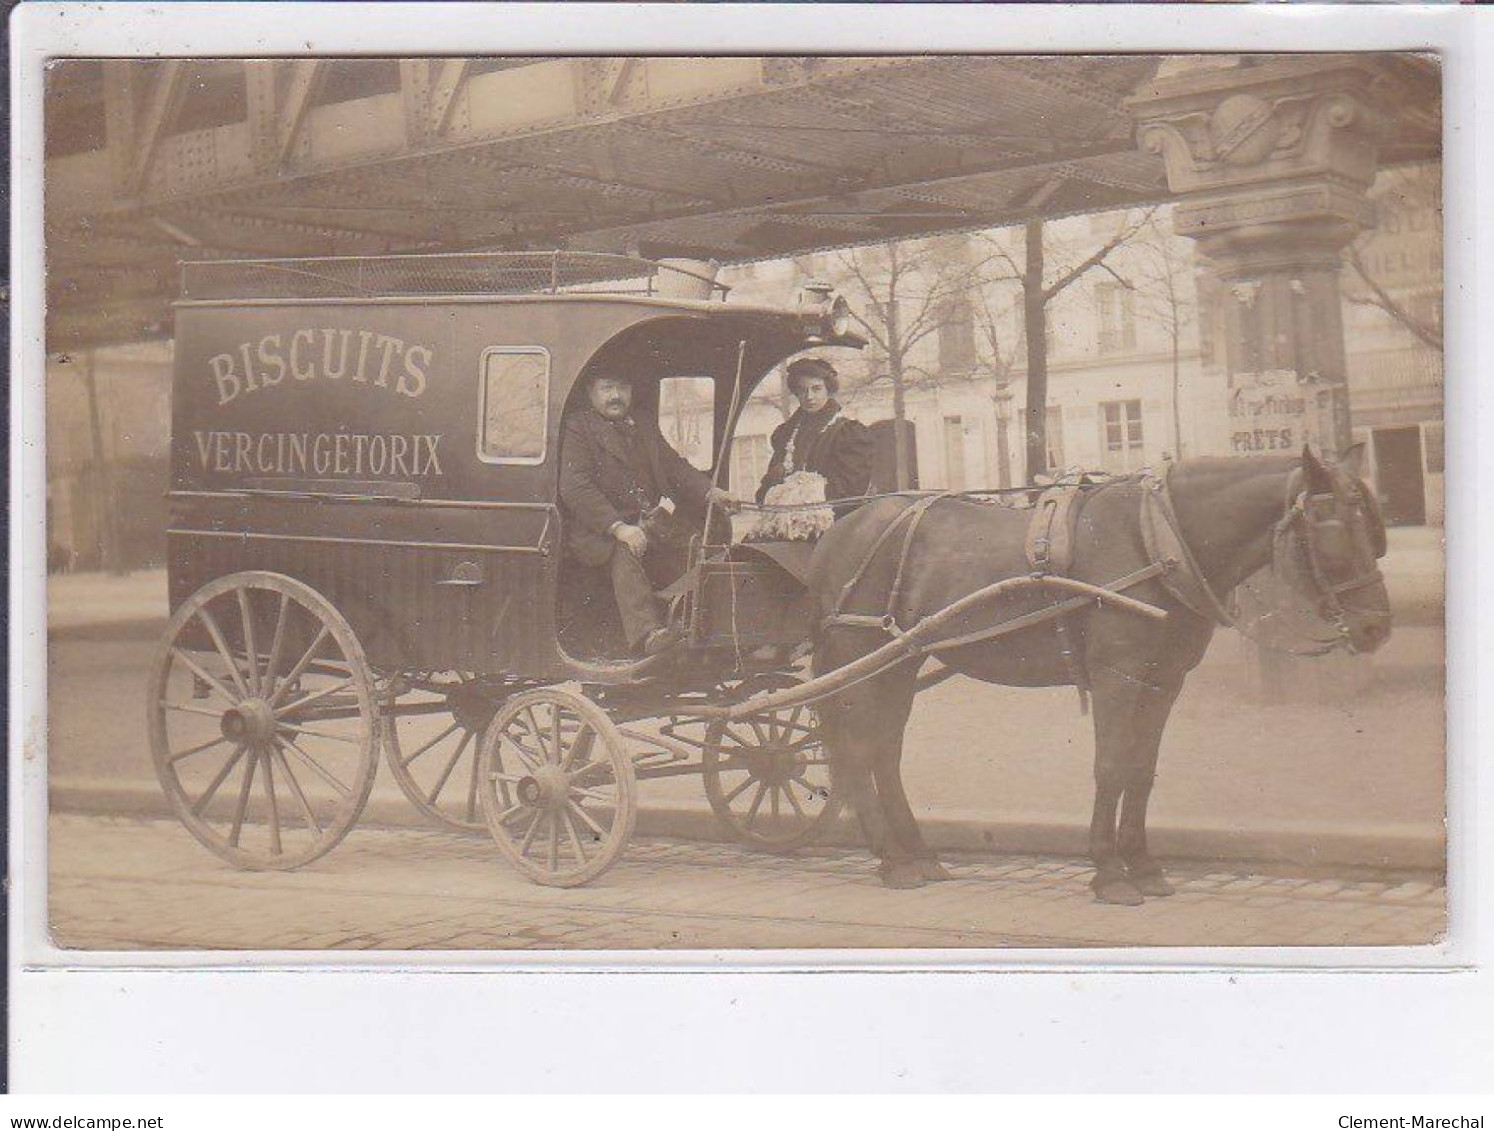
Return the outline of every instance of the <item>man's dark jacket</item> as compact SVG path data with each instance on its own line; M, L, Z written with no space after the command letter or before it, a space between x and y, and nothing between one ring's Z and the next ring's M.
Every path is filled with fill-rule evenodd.
M579 560L594 567L607 564L616 542L608 529L617 522L635 523L666 494L683 509L702 510L712 481L691 465L666 442L655 423L639 417L631 423L610 421L588 406L570 414L564 426L561 445L560 502L565 523L567 549Z

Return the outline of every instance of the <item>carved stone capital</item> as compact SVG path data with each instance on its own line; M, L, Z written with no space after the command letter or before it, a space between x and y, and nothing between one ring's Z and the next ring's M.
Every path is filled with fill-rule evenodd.
M1179 195L1258 186L1290 179L1319 177L1362 188L1369 184L1376 170L1376 147L1386 128L1385 89L1372 56L1305 56L1273 60L1263 64L1184 72L1154 79L1131 99L1130 106L1137 119L1139 145L1164 159L1170 186Z

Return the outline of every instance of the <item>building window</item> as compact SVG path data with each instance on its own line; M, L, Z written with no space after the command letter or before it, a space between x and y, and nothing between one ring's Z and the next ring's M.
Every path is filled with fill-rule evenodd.
M964 427L962 418L958 416L949 416L944 418L945 476L945 489L952 491L964 490L966 486Z
M938 333L938 354L940 370L946 374L967 374L975 368L976 361L974 317L970 303L964 299L954 299L945 303L941 309Z
M762 435L737 436L732 445L730 465L730 479L731 491L738 499L753 499L767 469L771 454L769 437Z
M1067 466L1065 457L1063 427L1063 415L1061 406L1051 405L1045 408L1046 467L1053 471L1061 470Z
M1096 285L1095 296L1097 307L1098 347L1102 355L1134 349L1136 344L1133 291L1117 282L1107 282Z
M1108 472L1121 473L1137 470L1144 465L1141 400L1105 402L1101 404L1102 453L1102 468Z
M491 349L484 354L481 389L479 455L482 461L496 463L538 464L544 461L546 439L550 357L548 351L540 347Z
M711 378L702 376L663 377L659 383L659 422L661 431L676 451L699 470L710 471L714 456L713 449L715 381Z

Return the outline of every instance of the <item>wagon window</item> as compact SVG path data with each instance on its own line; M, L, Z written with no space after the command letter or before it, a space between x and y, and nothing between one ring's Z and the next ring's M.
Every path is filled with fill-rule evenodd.
M671 445L697 469L709 471L712 467L715 413L715 380L705 376L664 377L660 382L659 409L661 431Z
M545 450L549 380L549 353L541 348L491 349L484 354L481 393L479 451L480 458L487 462L539 463L543 461Z

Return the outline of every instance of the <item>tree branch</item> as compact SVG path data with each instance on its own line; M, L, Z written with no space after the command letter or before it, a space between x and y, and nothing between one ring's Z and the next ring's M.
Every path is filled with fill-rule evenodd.
M1441 327L1434 324L1428 324L1413 316L1406 308L1387 293L1377 280L1372 277L1362 260L1359 249L1351 246L1347 256L1349 264L1369 288L1373 297L1363 301L1367 304L1379 308L1400 323L1427 346L1441 352L1443 348L1443 339Z
M1042 300L1045 305L1091 269L1102 264L1109 254L1122 244L1133 238L1138 231L1150 221L1156 210L1156 205L1145 211L1140 219L1136 223L1125 226L1103 245L1078 265L1062 276L1052 284L1043 288Z

